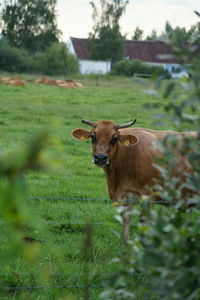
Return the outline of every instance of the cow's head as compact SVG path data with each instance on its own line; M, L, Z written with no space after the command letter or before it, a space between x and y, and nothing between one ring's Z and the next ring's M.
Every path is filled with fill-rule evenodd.
M95 164L102 167L109 164L109 163L116 152L120 142L126 146L134 145L138 143L138 138L131 134L123 134L118 130L120 129L129 127L134 124L136 120L123 124L115 124L109 121L105 121L93 122L85 120L82 120L82 123L89 125L93 128L89 131L84 129L77 129L73 130L72 135L79 140L84 141L91 138L93 151L93 160Z

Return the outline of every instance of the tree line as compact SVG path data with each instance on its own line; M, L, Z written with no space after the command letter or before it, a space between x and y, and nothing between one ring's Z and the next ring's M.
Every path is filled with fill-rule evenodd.
M200 22L198 22L194 25L191 26L188 30L184 27L177 26L173 27L168 21L165 26L165 27L164 31L159 34L156 29L153 29L151 33L145 37L144 36L144 30L142 29L138 26L136 27L132 36L132 40L142 41L145 40L149 41L156 40L163 40L168 41L175 40L178 42L191 42L194 37L197 36L200 31Z

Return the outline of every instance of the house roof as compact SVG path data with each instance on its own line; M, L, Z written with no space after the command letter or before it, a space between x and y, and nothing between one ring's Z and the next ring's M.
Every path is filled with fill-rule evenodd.
M131 59L136 59L141 60L145 62L166 63L176 63L176 60L172 58L166 57L172 54L172 49L169 44L168 44L163 41L139 41L127 40L129 41L125 41L125 44L124 55L130 58ZM160 55L164 55L161 59Z
M163 41L141 41L127 40L125 41L124 50L124 56L129 58L132 59L137 59L145 62L168 63L176 63L176 60L172 58L162 57L164 58L159 57L159 55L171 55L172 53L172 48L168 44ZM87 44L88 39L79 38L71 37L71 40L76 54L78 58L78 59L85 60L90 58L90 53Z
M71 40L76 54L79 59L84 60L89 59L90 55L89 48L88 50L87 43L88 39L78 38L70 37Z

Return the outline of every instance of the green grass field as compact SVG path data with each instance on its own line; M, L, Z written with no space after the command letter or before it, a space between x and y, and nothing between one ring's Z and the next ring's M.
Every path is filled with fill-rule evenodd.
M137 121L136 126L162 129L172 127L167 117L165 123L162 117L154 117L159 113L163 113L162 108L156 108L156 104L164 104L166 100L160 96L154 96L146 92L153 85L147 85L149 81L143 81L147 84L142 85L132 79L108 77L83 77L77 78L86 88L70 90L63 89L53 86L35 85L33 76L24 75L28 82L25 87L16 87L5 85L0 85L0 147L2 151L11 151L19 149L27 144L34 133L46 128L51 136L51 149L55 149L54 158L57 166L45 172L32 172L26 175L27 196L43 196L60 197L62 199L27 199L28 208L42 222L48 222L43 230L33 230L27 226L27 235L46 242L40 246L41 252L38 260L31 264L25 263L20 257L13 259L8 254L8 259L1 262L0 287L5 287L0 292L0 299L83 299L83 289L75 287L85 284L83 242L85 234L83 223L88 222L94 222L93 247L88 265L90 284L94 285L90 290L91 299L97 299L103 288L97 286L106 280L111 274L119 271L117 265L110 263L112 259L121 255L124 247L120 240L121 229L115 218L115 209L110 202L101 201L67 200L62 197L75 198L108 198L104 173L100 168L96 168L91 162L91 147L90 142L81 143L71 136L71 131L77 127L87 127L81 124L81 119L98 120L111 120L118 123L127 122L136 117ZM5 254L9 237L5 223L1 223L1 255ZM31 290L18 289L14 291L6 290L6 286L31 287L35 286L38 288ZM48 282L42 277L40 272L55 273ZM142 295L144 291L142 287L138 287L138 299L142 299ZM136 278L133 283L137 285L140 279ZM134 234L134 226L132 226L132 234ZM64 288L64 286L71 286L71 288ZM133 224L138 220L134 219Z

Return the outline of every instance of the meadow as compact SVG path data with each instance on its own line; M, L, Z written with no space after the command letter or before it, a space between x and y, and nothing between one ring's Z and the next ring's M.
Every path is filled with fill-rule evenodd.
M85 223L93 223L93 240L90 258L87 262L88 280L92 287L89 291L91 300L98 299L99 293L103 290L101 286L113 274L119 272L117 264L111 263L112 259L121 255L125 249L120 239L121 228L115 218L115 207L108 201L101 201L97 199L108 199L105 177L102 169L95 167L92 162L90 141L82 142L74 139L71 135L72 130L79 127L88 128L80 122L83 118L94 121L101 120L111 120L117 123L124 123L136 118L137 122L135 126L162 129L169 129L173 128L172 124L163 109L166 99L163 98L163 92L157 95L152 92L153 84L146 80L142 83L131 78L106 76L100 77L91 76L74 78L84 85L84 89L62 89L55 86L39 85L34 84L35 77L30 75L22 75L27 81L27 85L23 87L0 85L0 145L1 151L15 151L24 147L35 133L42 130L47 130L51 137L50 151L52 155L53 166L44 171L28 173L25 178L27 189L27 203L29 209L43 225L37 231L28 226L25 235L44 241L40 247L40 254L36 261L28 264L20 257L13 259L9 257L1 262L0 285L0 299L83 299L84 289L80 287L87 281L84 275L86 261L84 256L83 243L85 236ZM7 242L9 237L5 223L1 222L0 227L1 247L0 254L5 256ZM143 279L134 277L133 283L138 291L138 299L143 299L144 288L136 285ZM48 281L41 276L41 272L51 274ZM138 221L135 216L130 234L134 234L134 223ZM7 289L8 286L13 287L28 287L23 289ZM48 199L43 197L61 197Z

